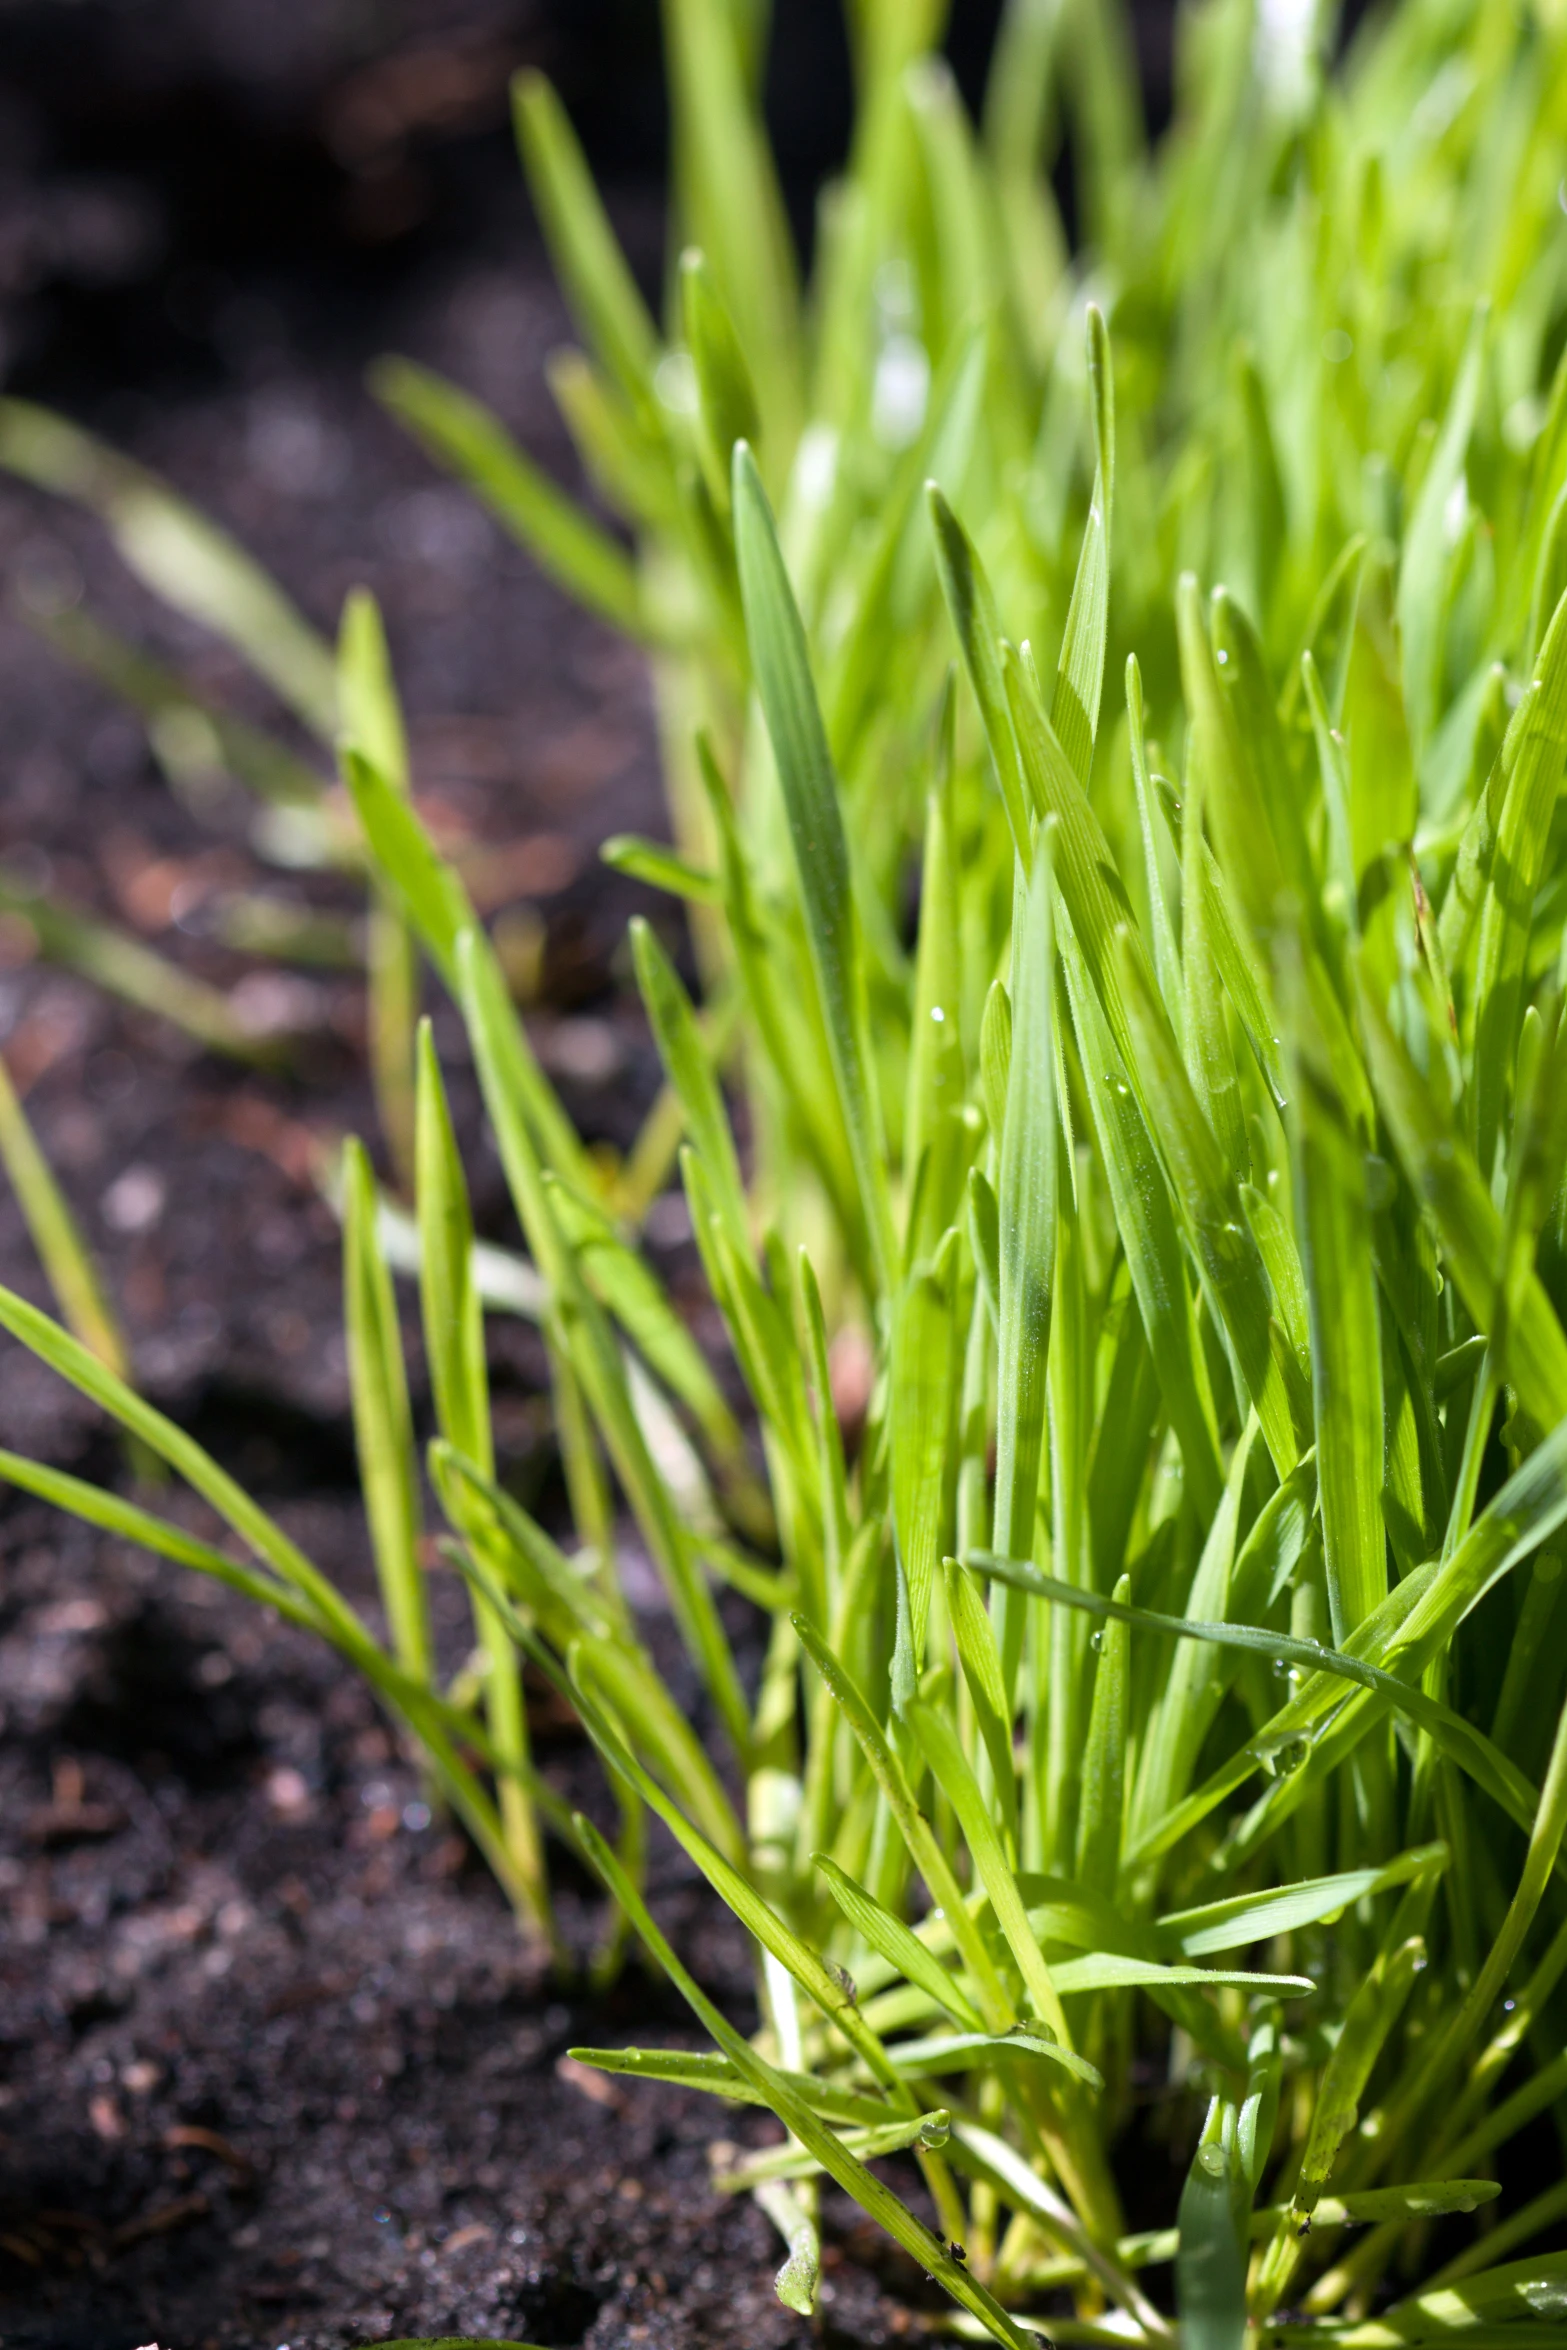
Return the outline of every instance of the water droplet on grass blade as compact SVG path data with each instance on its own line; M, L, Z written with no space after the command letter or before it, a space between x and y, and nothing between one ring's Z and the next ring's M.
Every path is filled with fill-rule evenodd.
M1297 1736L1285 1738L1274 1745L1264 1748L1258 1756L1262 1766L1271 1776L1285 1777L1293 1774L1305 1764L1311 1751L1309 1739Z

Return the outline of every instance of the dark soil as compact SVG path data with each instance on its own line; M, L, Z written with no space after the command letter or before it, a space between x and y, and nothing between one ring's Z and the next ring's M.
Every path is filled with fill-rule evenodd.
M324 1650L219 1591L7 1493L0 1498L0 2333L7 2350L327 2349L393 2334L469 2332L553 2345L799 2345L815 2337L771 2296L782 2248L759 2212L709 2189L708 2142L777 2133L691 2095L608 2083L561 2061L577 2042L696 2043L688 2013L634 1961L604 1995L554 1979L530 1953L489 1878L439 1818L360 1687ZM360 386L376 349L403 348L461 378L570 479L541 361L566 328L519 198L465 219L460 250L418 247L379 279L295 265L261 293L166 256L94 306L72 278L68 241L15 315L24 365L12 388L63 401L236 530L326 632L354 582L381 597L409 711L421 803L450 839L477 845L540 1051L586 1135L625 1148L658 1079L620 958L628 911L668 912L597 865L606 832L661 823L650 701L640 661L566 608L511 546L382 419ZM258 1022L296 1037L278 1072L225 1063L33 956L25 929L0 921L0 1045L127 1321L144 1390L202 1438L373 1615L373 1588L354 1488L334 1219L315 1182L321 1143L372 1127L357 976L235 954L217 930L235 892L356 918L352 888L268 864L254 845L254 806L236 791L195 812L170 793L133 718L41 644L34 621L78 602L257 719L283 724L228 651L164 612L125 575L93 521L0 479L0 857L249 1002ZM126 1468L96 1414L9 1340L0 1341L0 1431L6 1444L113 1482ZM861 2345L904 2334L923 2287L843 2205L829 2204L824 2338ZM521 1323L493 1332L497 1430L511 1474L548 1514L560 1500L538 1342ZM655 1906L703 1983L742 2023L754 2019L744 1941L667 1846L653 1857ZM516 1239L456 1020L431 997L484 1230ZM534 1727L545 1766L572 1799L602 1812L607 1800L584 1743L541 1692ZM49 1302L18 1212L0 1185L0 1281ZM595 1889L562 1857L560 1917L583 1960L603 1925ZM41 149L34 182L0 191L0 227L66 213ZM438 1573L431 1594L451 1663L463 1655L464 1594ZM682 1663L633 1550L627 1579L675 1676ZM629 204L631 242L657 271L657 216ZM109 187L104 219L134 243L136 200ZM114 12L83 8L83 60ZM677 1209L663 1225L682 1272Z
M391 2334L464 2332L561 2345L801 2345L813 2338L770 2294L781 2249L755 2208L717 2198L706 2181L711 2140L765 2141L772 2125L694 2096L584 2074L564 2053L577 2043L700 2044L678 2000L634 1965L601 1997L555 1981L529 1953L488 1877L429 1808L362 1691L320 1647L222 1593L70 1528L32 1503L7 1510L0 1691L8 1722L1 1794L0 2338L10 2350L204 2350L205 2345L326 2350ZM827 2341L860 2345L911 2336L895 2292L920 2293L845 2204L832 2206L824 2297ZM658 1911L709 1991L743 2020L749 2007L742 1937L667 1850L655 1868ZM280 1505L285 1524L351 1588L363 1585L363 1537L350 1500L322 1490ZM579 1801L603 1805L582 1743L543 1710L536 1726L551 1775ZM557 1876L563 1927L584 1953L600 1923L593 1892L564 1861ZM461 1590L439 1577L435 1602L449 1632L464 1612Z

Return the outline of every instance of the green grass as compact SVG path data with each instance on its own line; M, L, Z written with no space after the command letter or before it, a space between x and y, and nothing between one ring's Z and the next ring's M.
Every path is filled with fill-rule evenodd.
M834 2178L948 2290L956 2331L1001 2341L1300 2344L1555 2343L1560 2335L1567 1767L1560 1530L1567 1519L1567 840L1556 814L1567 750L1567 22L1559 8L1411 0L1374 18L1329 77L1325 13L1217 0L1183 18L1175 126L1149 153L1116 9L1011 7L979 132L932 56L940 10L869 0L849 11L860 103L848 172L823 198L812 284L798 284L755 95L763 11L740 0L667 0L677 200L666 334L642 304L552 93L518 89L523 161L584 343L552 375L586 467L631 545L570 501L468 396L399 360L377 369L378 393L572 592L647 645L659 696L675 847L610 846L688 912L705 1013L646 926L633 957L668 1088L628 1169L606 1179L564 1120L462 886L421 829L375 616L353 607L334 702L391 974L379 1066L388 1136L416 1177L417 1259L439 1434L429 1467L484 1645L483 1710L433 1679L416 1568L417 1493L386 1239L363 1161L346 1183L354 1403L390 1649L216 1466L42 1315L0 1298L0 1318L197 1487L256 1563L243 1566L109 1497L8 1457L5 1474L316 1625L414 1733L534 1931L549 1932L545 1835L573 1839L613 1896L605 1967L634 1932L691 2003L713 2052L578 2051L614 2070L771 2108L784 2145L725 2174L777 2221L790 2307L815 2300L817 2182ZM409 938L462 1008L533 1272L576 1531L561 1546L508 1497L490 1450L480 1315L502 1276L475 1250L433 1052L410 1041ZM328 691L293 622L195 526L150 529L147 485L11 406L0 448L105 510L132 562L235 639L312 724ZM657 1815L754 1937L763 2023L749 2040L712 2007L644 1906L647 1814ZM764 1473L637 1244L636 1222L676 1148L697 1249L750 1399ZM621 1805L616 1850L535 1776L516 1693L522 1654L579 1710ZM739 1811L639 1642L616 1572L626 1522L660 1573L745 1796ZM727 1580L771 1615L760 1693L744 1692L714 1599ZM1070 257L1041 164L1065 121L1088 241ZM1529 2125L1530 2201L1487 2237L1500 2162ZM841 1426L832 1369L859 1349L874 1365L863 1425ZM918 2161L935 2232L871 2164L895 2146ZM1125 2201L1158 2195L1159 2230L1129 2233Z

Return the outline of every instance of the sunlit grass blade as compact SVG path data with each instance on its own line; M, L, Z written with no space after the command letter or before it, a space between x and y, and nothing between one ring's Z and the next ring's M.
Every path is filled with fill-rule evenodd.
M608 1310L660 1380L688 1410L715 1456L728 1468L738 1468L745 1457L742 1431L704 1354L648 1264L618 1234L606 1213L551 1176L550 1196L564 1234L575 1250L588 1287Z
M1212 829L1216 855L1232 883L1245 916L1259 942L1270 939L1287 887L1287 868L1274 828L1274 813L1263 798L1259 777L1241 732L1233 695L1221 688L1209 625L1195 577L1184 575L1177 590L1177 617L1183 687L1192 727L1191 759L1201 780L1202 801Z
M549 244L552 262L584 335L626 396L640 406L651 407L660 340L601 202L578 141L555 89L542 73L526 71L516 76L511 87L514 127L533 202Z
M781 2304L806 2317L814 2315L820 2270L820 2241L816 2223L784 2181L763 2181L753 2189L756 2201L776 2225L787 2246L787 2258L775 2275L774 2291Z
M414 1153L414 1029L417 1013L418 969L414 936L404 913L379 890L371 911L368 959L370 1059L382 1129L403 1183L412 1179ZM345 602L338 652L338 698L342 739L395 790L406 795L410 785L406 736L380 610L367 591L357 590Z
M698 867L663 844L631 834L616 834L602 842L599 853L603 862L613 870L691 902L705 905L721 903L723 891L718 877Z
M1018 2019L986 1943L974 1923L952 1869L913 1793L902 1765L867 1704L864 1695L820 1635L803 1616L794 1620L803 1647L839 1706L896 1821L900 1833L935 1902L949 1921L989 2028L1008 2030Z
M1001 1825L1016 1850L1018 1839L1017 1775L1011 1732L1011 1711L992 1623L979 1599L972 1582L953 1559L944 1562L944 1586L953 1638L991 1771L991 1783L1001 1816Z
M1527 1827L1534 1815L1538 1793L1493 1743L1449 1707L1360 1656L1254 1626L1173 1616L1138 1607L1122 1609L1116 1602L1045 1575L1025 1563L975 1551L965 1563L987 1577L1011 1583L1015 1588L1108 1619L1123 1616L1130 1625L1219 1647L1252 1652L1280 1665L1355 1683L1424 1727L1518 1824ZM1285 1774L1306 1761L1310 1742L1285 1714L1274 1719L1242 1752L1237 1767L1240 1779L1283 1758ZM1145 1822L1140 1831L1140 1847L1146 1849L1160 1831L1168 1832L1166 1823ZM1367 1719L1360 1724L1360 1736L1371 1726Z
M944 2143L950 2129L950 2117L943 2108L933 2108L916 2118L903 2118L868 2129L843 2132L839 2144L862 2160L869 2161L916 2146L933 2147ZM805 2178L821 2174L825 2166L815 2155L787 2146L747 2157L732 2169L715 2174L714 2185L721 2192L742 2192L769 2180Z
M999 1275L998 1370L994 1541L1000 1551L1031 1555L1044 1419L1056 1242L1056 1185L1060 1140L1056 1112L1054 1039L1055 963L1052 896L1054 874L1052 836L1040 833L1014 967L1013 1030L999 1152ZM1014 1689L1022 1652L1024 1613L1016 1601L1003 1601L997 1618L1002 1674L1009 1693Z
M904 1167L916 1194L917 1216L911 1207L905 1238L905 1254L912 1263L956 1219L967 1144L963 1115L966 1079L962 1030L962 986L959 877L955 861L953 787L955 692L949 677L937 719L936 774L927 798L921 876L921 907L904 1121Z
M1567 595L1562 594L1535 664L1534 682L1516 712L1502 757L1507 789L1499 811L1486 891L1480 910L1473 989L1474 1013L1473 1133L1481 1166L1488 1169L1500 1120L1519 1014L1524 961L1535 894L1544 866L1548 833L1567 747Z
M362 1489L382 1598L398 1662L411 1677L428 1680L432 1667L431 1631L419 1549L421 1530L412 1424L400 1331L390 1274L376 1244L375 1180L363 1147L350 1139L344 1159L344 1320L348 1346L350 1387Z
M901 1920L894 1917L825 1854L815 1854L813 1860L835 1902L860 1937L911 1982L928 1992L963 2028L971 2032L982 2031L982 2019L956 1979L934 1957Z
M1387 1590L1387 1541L1382 1512L1384 1417L1381 1337L1363 1148L1308 1037L1295 1043L1290 1126L1296 1189L1296 1227L1302 1237L1310 1325L1317 1463L1329 1605L1336 1644L1373 1609Z
M1113 378L1109 340L1102 312L1092 303L1087 311L1088 367L1093 416L1096 464L1088 517L1062 643L1051 708L1052 727L1081 784L1087 785L1097 731L1106 652L1115 455Z
M1164 1812L1189 1782L1191 1771L1222 1694L1216 1650L1220 1644L1194 1640L1182 1642L1169 1656L1167 1671L1154 1686L1141 1733L1132 1809L1132 1823L1139 1833ZM1222 1621L1228 1614L1242 1499L1257 1423L1251 1418L1234 1449L1222 1500L1208 1524L1207 1535L1185 1603L1187 1621ZM1110 1615L1108 1624L1126 1620Z
M438 1424L445 1438L487 1473L493 1463L481 1303L476 1274L471 1211L430 1023L423 1021L417 1037L416 1155L420 1293L426 1358Z
M802 384L798 289L794 252L772 159L763 134L759 103L749 81L747 47L739 32L738 13L723 0L665 0L662 11L675 142L675 191L684 232L704 250L752 371L763 416L766 447L789 448L798 428Z
M1118 971L1131 1031L1141 1090L1191 1245L1225 1329L1232 1354L1280 1474L1287 1474L1298 1457L1309 1412L1298 1361L1274 1319L1262 1262L1244 1221L1237 1186L1196 1098L1142 958L1132 950L1124 929L1118 942Z
M614 2075L696 2089L734 2102L765 2105L767 2101L755 2084L721 2055L697 2051L629 2048L573 2048L568 2052L574 2059ZM814 2075L786 2073L789 2084L825 2118L873 2128L885 2120L889 2109L881 2098L848 2089Z
M732 1807L697 1735L631 1632L620 1606L584 1576L581 1565L567 1558L515 1500L453 1447L434 1446L430 1465L448 1515L483 1561L483 1571L464 1566L476 1598L489 1608L501 1632L525 1645L529 1630L536 1627L561 1651L570 1652L669 1786L675 1787L704 1834L730 1860L741 1854L744 1844ZM505 1595L509 1590L527 1608L527 1620L515 1615Z
M0 1156L34 1246L64 1318L74 1335L122 1380L131 1379L129 1347L87 1243L33 1131L4 1060L0 1056Z
M1078 1875L1093 1890L1110 1896L1115 1890L1122 1847L1128 1717L1127 1708L1128 1632L1122 1619L1111 1619L1101 1638L1095 1670L1078 1819ZM1131 1594L1130 1578L1119 1577L1112 1596L1119 1606L1128 1606Z
M515 1636L562 1695L570 1695L602 1759L619 1780L642 1798L778 1968L780 1982L789 1977L836 2029L890 2097L894 2107L912 2115L922 2110L912 2092L899 2080L878 2037L862 2019L852 1989L784 1921L736 1865L692 1825L682 1809L650 1775L626 1745L616 1719L602 1705L592 1677L568 1676L496 1591L492 1592ZM950 2185L937 2157L926 2154L921 2163L939 2206L950 2203ZM626 1914L647 1939L640 1895L624 1896L618 1866L614 1889ZM766 2100L806 2146L815 2143L769 2095ZM733 2033L728 2025L718 2037L721 2048L733 2057ZM475 1560L470 1569L482 1587L488 1580ZM594 1834L579 1820L579 1839Z
M377 868L396 895L451 994L460 997L459 940L477 919L459 873L438 855L410 802L352 748L343 753L346 778ZM507 998L503 1016L497 1004L497 1034L504 1044L509 1080L547 1163L587 1192L593 1190L585 1153Z
M1369 1068L1381 1110L1411 1187L1437 1228L1450 1272L1470 1314L1484 1332L1495 1330L1502 1309L1503 1235L1501 1220L1477 1168L1436 1089L1420 1077L1371 994L1363 986L1359 1002ZM1567 1414L1567 1342L1536 1273L1527 1269L1506 1311L1505 1350L1507 1372L1540 1424L1550 1427Z
M772 743L794 850L795 866L839 1094L878 1279L888 1290L896 1257L869 1043L860 945L837 782L823 729L803 630L761 481L748 449L735 451L733 492L737 554L756 684Z
M730 494L732 455L736 442L756 443L760 432L760 415L755 387L732 323L702 253L689 247L680 262L682 316L686 343L697 381L703 462L712 494L720 508L726 507Z
M1233 2145L1223 2127L1224 2103L1215 2098L1210 2120L1195 2154L1180 2201L1177 2224L1176 2293L1183 2350L1239 2350L1246 2334L1246 2271L1244 2249L1237 2225L1232 2181Z
M1074 940L1063 941L1062 960L1086 1078L1086 1088L1105 1178L1165 1404L1181 1448L1184 1470L1204 1518L1216 1507L1223 1482L1207 1368L1201 1350L1170 1193L1140 1111Z
M925 1655L927 1627L945 1529L950 1449L958 1362L957 1296L958 1242L954 1232L928 1268L916 1268L899 1298L891 1368L892 1387L891 1488L893 1527L907 1615L907 1640L901 1642L894 1668L896 1702L912 1694Z
M937 569L955 636L975 695L1017 853L1027 862L1032 835L1032 811L1011 721L1000 656L1001 626L993 592L971 541L937 484L927 484L927 499L936 546Z
M1040 2020L1049 2027L1067 2053L1072 2048L1066 2020L1047 1965L1028 1924L1023 1900L971 1769L946 1719L918 1700L907 1709L909 1722L929 1765L957 1815L979 1875L990 1898L1012 1956ZM1093 2066L1079 2066L1080 2077L1096 2087L1103 2084Z
M690 1144L699 1153L717 1205L735 1245L748 1257L751 1249L748 1214L733 1135L714 1068L681 980L651 925L639 917L632 922L630 934L638 984L664 1067L681 1103Z
M1404 696L1416 749L1424 745L1436 715L1447 570L1453 539L1451 502L1460 485L1480 392L1487 319L1483 304L1474 318L1443 423L1404 536L1397 582L1397 608L1402 644Z

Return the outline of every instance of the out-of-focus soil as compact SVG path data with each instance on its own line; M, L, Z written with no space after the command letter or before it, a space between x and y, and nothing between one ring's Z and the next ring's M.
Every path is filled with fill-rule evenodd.
M565 2054L574 2044L701 2044L679 2000L633 1962L607 1995L555 1980L527 1948L488 1876L438 1817L362 1691L319 1646L222 1593L14 1500L5 1512L0 1689L8 1726L0 1772L0 2331L8 2350L334 2349L391 2335L458 2332L593 2349L804 2346L813 2330L777 2306L769 2282L783 2249L753 2205L720 2199L707 2183L710 2142L765 2143L775 2126L694 2095L584 2074ZM823 2340L848 2346L914 2338L903 2302L922 2282L837 2198L828 2201ZM654 1860L655 1906L706 1988L743 2022L751 2011L741 1935L666 1846ZM284 1524L359 1597L366 1572L353 1502L312 1476L276 1500ZM608 1819L594 1767L570 1725L536 1697L534 1729L548 1774L574 1799ZM561 1926L584 1956L603 1922L596 1895L564 1859L556 1872ZM432 1589L446 1647L461 1655L462 1590L438 1575ZM668 1625L654 1614L647 1629L682 1685Z

